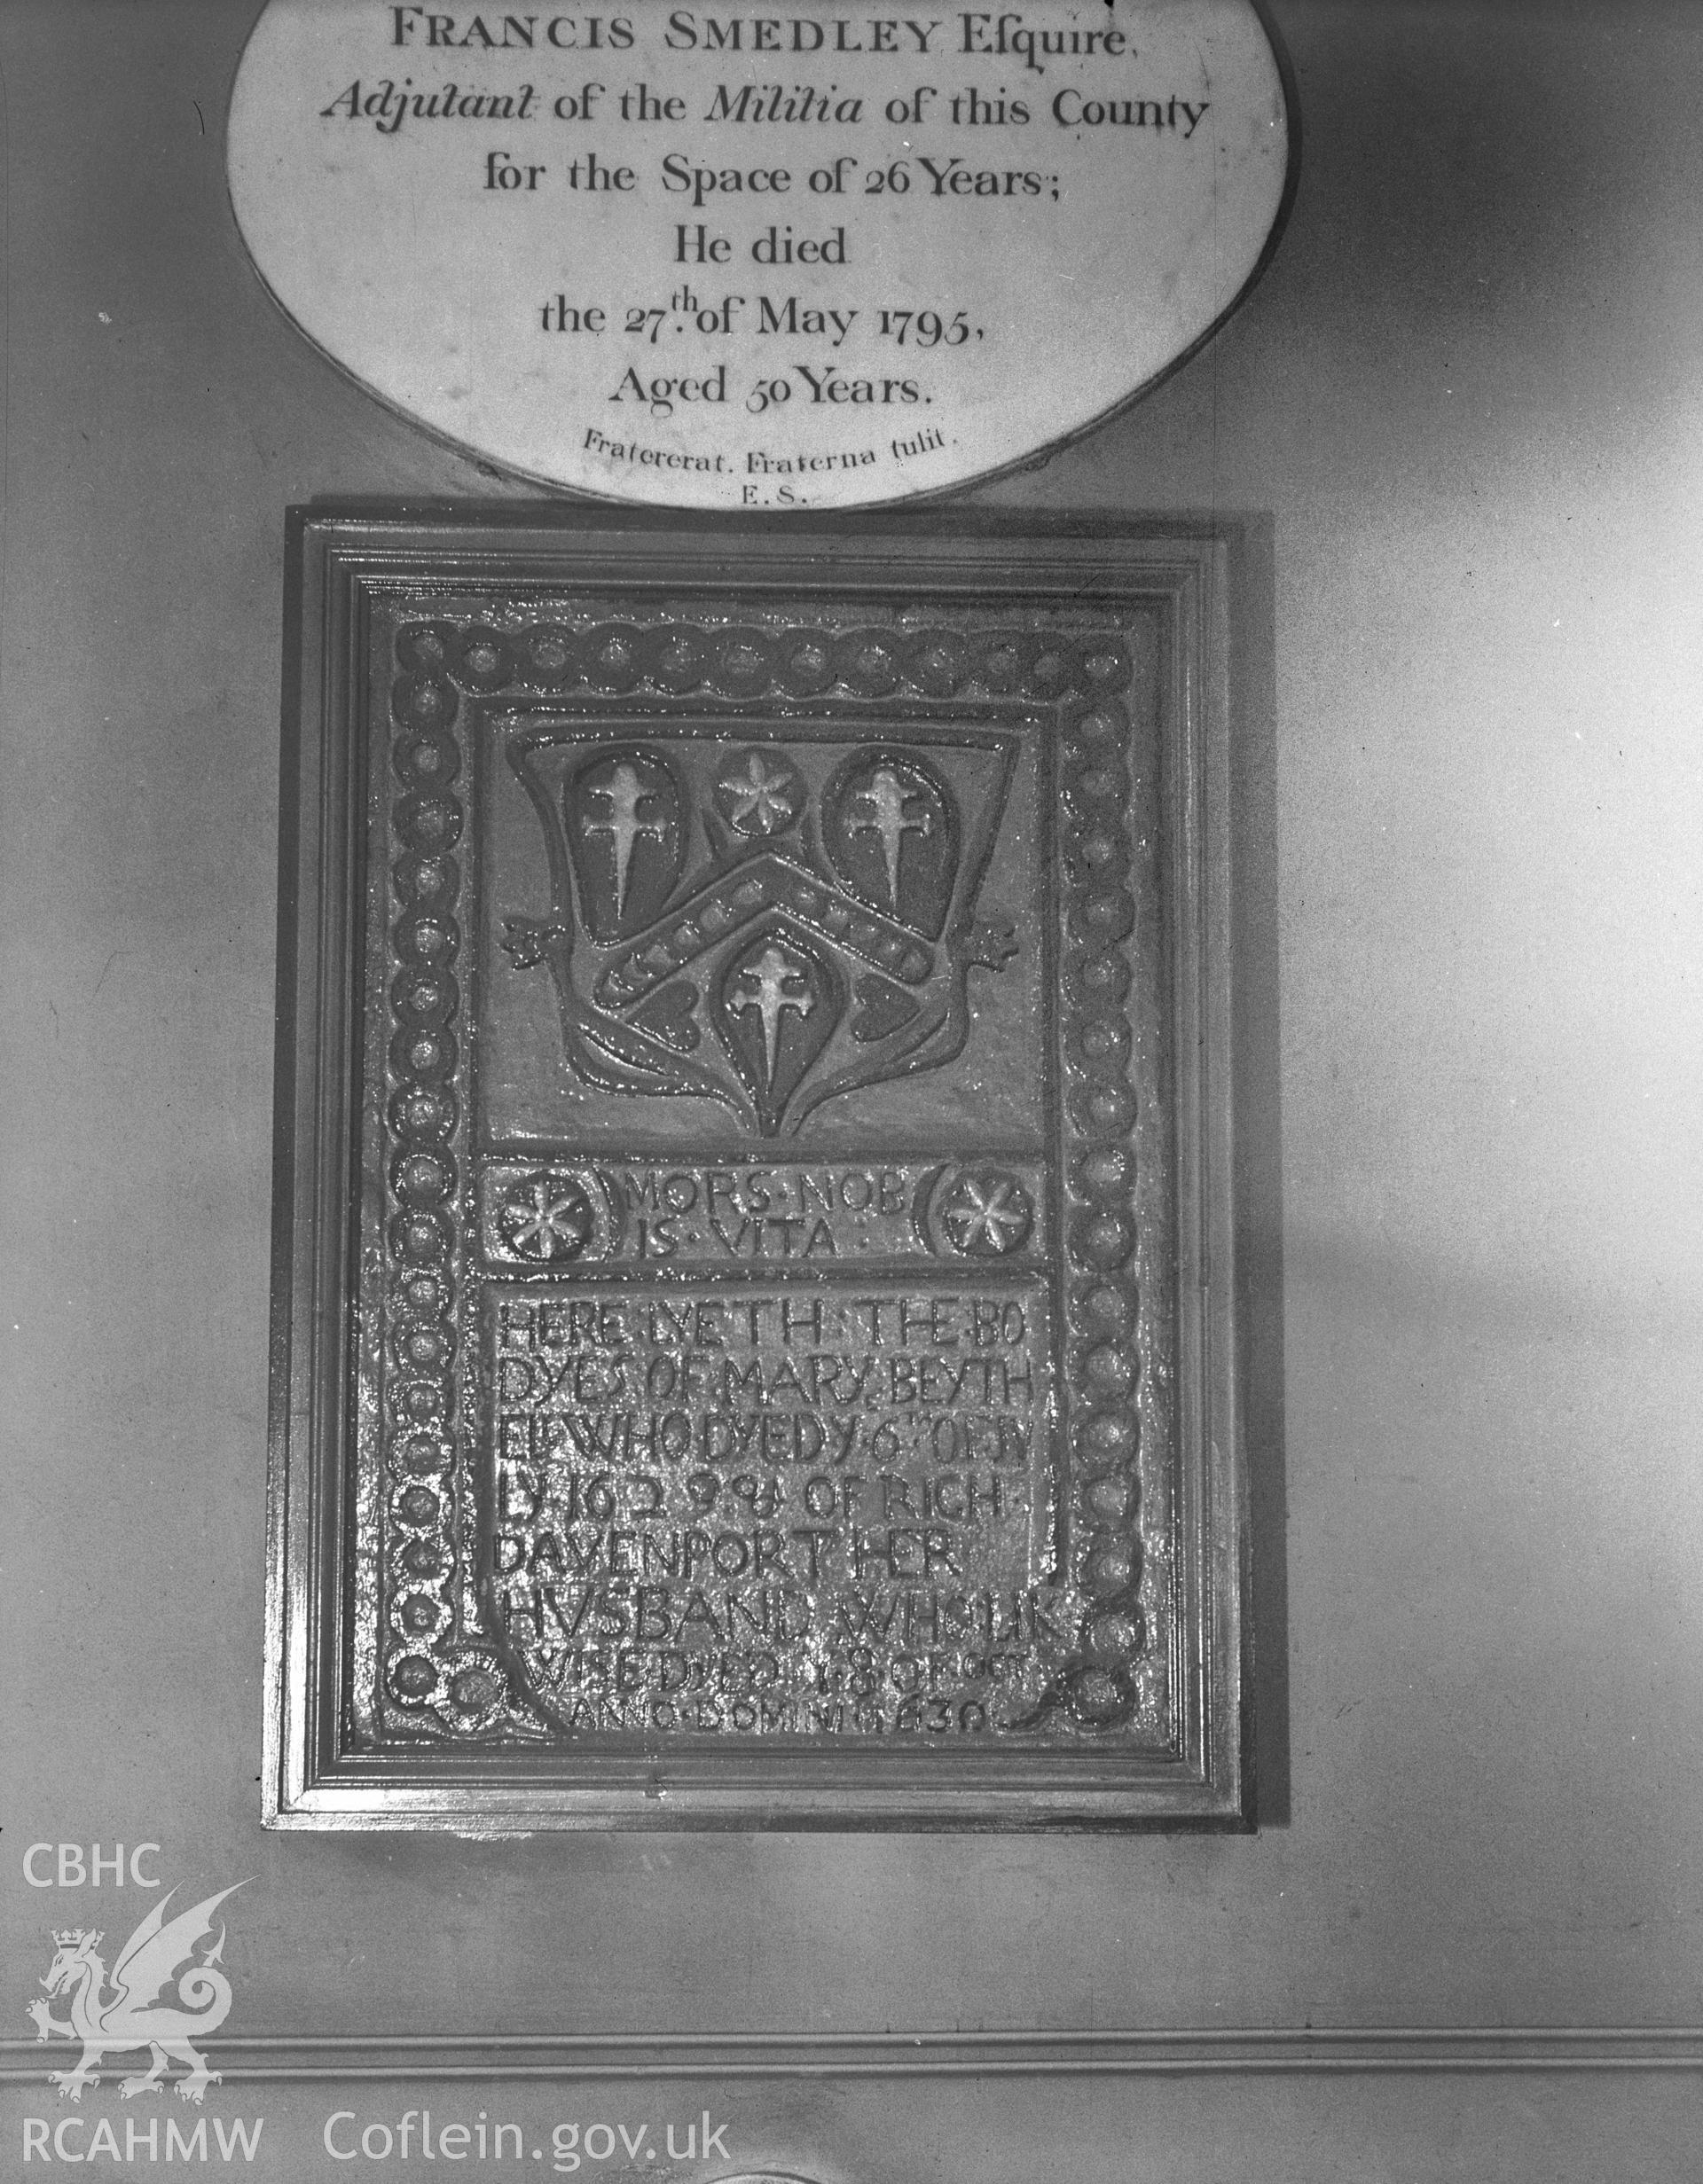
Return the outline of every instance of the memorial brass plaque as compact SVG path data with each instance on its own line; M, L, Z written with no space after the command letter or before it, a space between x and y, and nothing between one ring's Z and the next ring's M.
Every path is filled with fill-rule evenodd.
M286 726L268 1818L314 1826L1027 1826L1241 1816L1240 1505L1231 1316L1222 540L923 526L823 533L518 516L448 523L309 513L295 526L296 663Z

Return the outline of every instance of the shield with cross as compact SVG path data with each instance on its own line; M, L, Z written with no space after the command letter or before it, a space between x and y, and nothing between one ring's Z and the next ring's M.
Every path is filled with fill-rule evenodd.
M978 920L975 906L994 849L1016 763L1016 738L948 724L921 724L877 739L804 724L681 721L623 734L569 722L512 726L506 752L545 831L553 896L546 915L507 914L503 944L519 971L546 966L556 986L567 1067L585 1084L639 1097L702 1096L734 1108L760 1137L795 1133L820 1106L861 1086L944 1065L962 1052L970 1029L969 970L1000 971L1016 950L1011 928Z

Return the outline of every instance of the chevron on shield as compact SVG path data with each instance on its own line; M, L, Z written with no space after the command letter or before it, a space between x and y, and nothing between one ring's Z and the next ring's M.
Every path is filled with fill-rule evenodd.
M941 1067L961 1053L970 1033L968 973L1001 971L1017 948L1013 928L975 915L1016 770L1015 736L928 723L876 735L782 724L757 737L743 721L645 721L640 732L571 722L509 728L506 755L544 825L553 888L548 916L508 916L504 944L518 971L546 964L557 989L567 1069L585 1085L635 1097L707 1097L735 1110L760 1137L796 1133L821 1106L857 1089Z

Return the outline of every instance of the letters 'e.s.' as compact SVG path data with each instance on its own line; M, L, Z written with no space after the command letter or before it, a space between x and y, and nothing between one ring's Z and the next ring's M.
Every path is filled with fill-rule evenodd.
M520 474L606 499L737 511L862 506L941 493L1073 439L1188 356L1239 301L1271 250L1288 189L1290 117L1281 68L1255 0L1042 0L910 19L794 10L753 14L633 0L594 16L371 5L370 0L268 0L237 72L228 130L229 185L239 229L263 281L301 331L369 390L420 424Z
M80 2040L83 2050L74 2069L49 2073L62 2098L78 2101L85 2086L99 2084L98 2067L106 2052L149 2048L149 2070L124 2078L120 2087L124 2099L160 2089L174 2061L188 2070L176 2084L179 2096L198 2104L218 2078L192 2043L191 2036L206 2037L223 2024L232 2003L232 1987L220 1962L224 1939L223 1924L214 1937L214 1914L245 1883L238 1883L166 1921L170 1894L160 1901L125 1942L109 1973L99 1952L105 1935L95 1930L55 1930L55 1954L40 1983L50 1997L68 1996L68 2020L53 2016L50 2000L36 1999L27 2006L41 2042L53 2037Z

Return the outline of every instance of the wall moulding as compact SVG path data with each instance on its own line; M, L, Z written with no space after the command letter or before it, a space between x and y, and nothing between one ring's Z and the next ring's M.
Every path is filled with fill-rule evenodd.
M1237 1402L1231 1155L1229 692L1234 527L619 521L509 509L488 513L304 510L293 517L283 793L265 1817L307 1828L1008 1827L1247 1824L1244 1474Z
M231 2083L411 2078L590 2081L789 2078L1105 2078L1194 2075L1703 2071L1703 2028L1690 2026L1437 2027L1236 2027L1109 2030L1102 2032L905 2032L808 2035L640 2033L593 2036L340 2036L310 2034L213 2038L203 2042L210 2063ZM38 2042L0 2040L0 2081L39 2082L44 2074Z

